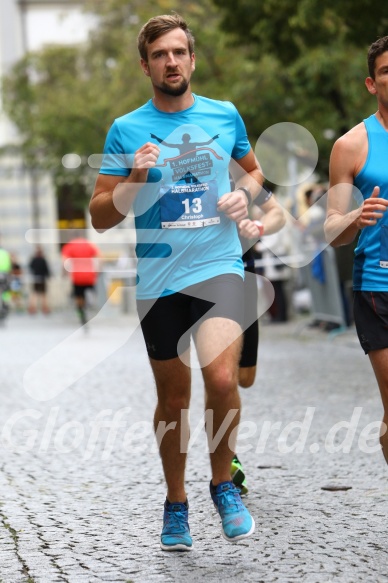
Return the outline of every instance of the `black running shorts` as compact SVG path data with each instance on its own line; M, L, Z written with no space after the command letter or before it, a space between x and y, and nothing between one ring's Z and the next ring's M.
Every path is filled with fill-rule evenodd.
M388 292L376 292L354 291L354 319L360 343L366 355L370 351L388 348Z
M239 323L242 327L244 316L244 280L236 274L225 274L204 281L189 287L179 292L151 300L137 300L137 308L149 358L157 360L166 360L178 357L178 340L194 325L194 333L203 321L209 318L218 317L230 319ZM188 349L190 344L190 337L186 334L185 341L180 343L179 355Z
M77 298L85 298L85 294L88 289L92 290L93 292L95 286L91 285L75 285L74 283L73 288L73 296Z
M245 268L246 274L244 284L244 323L243 327L244 331L242 351L239 366L242 367L252 367L257 365L259 337L258 308L258 300L257 277L254 269ZM254 277L248 275L250 272Z

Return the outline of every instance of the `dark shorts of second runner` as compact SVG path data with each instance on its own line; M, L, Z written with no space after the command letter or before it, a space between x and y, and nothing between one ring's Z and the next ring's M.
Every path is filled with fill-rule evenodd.
M85 294L88 289L93 291L95 286L91 285L75 285L74 283L73 288L73 296L77 298L85 298Z
M190 345L190 336L184 333L193 327L193 336L201 324L207 318L220 317L235 321L241 326L243 325L244 311L244 300L243 279L236 274L225 274L204 281L184 289L180 292L161 297L155 300L137 300L137 308L149 358L157 360L166 360L174 358L186 351ZM178 352L178 341L185 334L184 341L179 342L179 355Z
M258 300L257 277L254 268L246 267L245 270L244 293L244 326L243 343L239 366L243 368L248 367L252 367L257 365L259 337L258 308ZM249 273L254 275L248 276Z
M378 350L388 348L388 292L355 291L353 308L355 325L360 343L366 354L374 350Z

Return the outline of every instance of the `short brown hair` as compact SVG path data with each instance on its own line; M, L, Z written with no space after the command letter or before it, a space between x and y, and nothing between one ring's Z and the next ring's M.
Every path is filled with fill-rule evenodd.
M388 52L388 36L380 38L373 43L370 47L368 53L368 65L369 75L373 80L375 77L375 62L378 56L379 56L385 52Z
M138 49L141 57L144 61L148 61L147 49L147 45L152 43L161 36L177 28L181 28L185 33L188 40L188 44L190 55L194 53L194 37L189 28L186 22L180 15L175 13L171 15L162 15L151 18L142 28L138 36Z

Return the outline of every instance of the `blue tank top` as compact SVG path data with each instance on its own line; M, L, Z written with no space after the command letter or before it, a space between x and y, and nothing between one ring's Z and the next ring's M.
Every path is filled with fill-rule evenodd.
M353 289L359 291L388 291L388 211L386 211L381 219L377 221L376 225L364 228L361 232L355 252L353 279ZM354 184L361 192L364 199L369 198L375 186L381 187L379 197L388 199L388 133L380 123L375 114L364 120L368 138L368 153L366 161L362 169L354 180Z

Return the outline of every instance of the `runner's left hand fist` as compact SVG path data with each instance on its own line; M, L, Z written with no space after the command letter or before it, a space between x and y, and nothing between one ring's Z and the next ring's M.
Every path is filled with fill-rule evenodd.
M236 222L240 221L248 216L248 203L247 198L244 192L240 190L237 190L232 192L226 193L220 197L217 204L217 208L219 212L224 212L228 218Z

